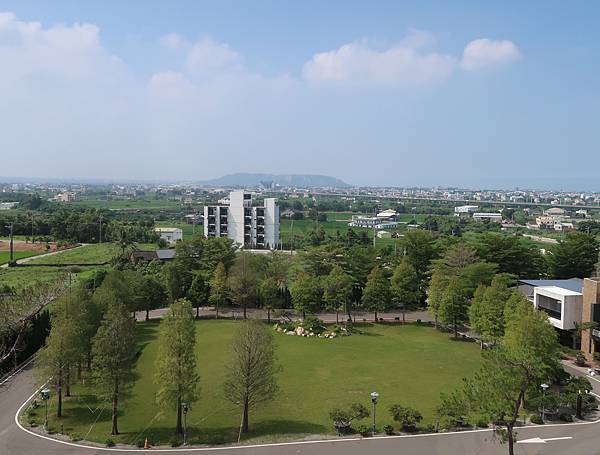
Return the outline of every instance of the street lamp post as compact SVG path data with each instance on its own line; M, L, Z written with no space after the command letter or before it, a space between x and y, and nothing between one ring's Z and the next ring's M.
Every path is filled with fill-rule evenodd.
M187 446L187 415L189 408L189 404L191 404L187 401L183 400L182 399L181 404L184 419L183 424L183 444Z
M545 383L544 383L539 386L542 388L542 414L541 419L543 423L545 419L545 397L546 391L549 387L549 385Z
M376 430L376 406L379 395L377 392L372 392L370 395L371 397L373 409L373 419L372 436L375 436Z
M45 405L45 413L44 430L47 430L48 424L48 403L50 396L50 389L46 388L45 388L40 391L40 393L41 399L44 401Z

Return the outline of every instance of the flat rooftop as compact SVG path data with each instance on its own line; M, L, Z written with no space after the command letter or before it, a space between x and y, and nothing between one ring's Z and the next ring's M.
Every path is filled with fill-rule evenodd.
M571 278L573 279L553 280L519 280L519 284L520 283L536 287L556 287L565 289L579 293L583 293L583 279L577 278Z

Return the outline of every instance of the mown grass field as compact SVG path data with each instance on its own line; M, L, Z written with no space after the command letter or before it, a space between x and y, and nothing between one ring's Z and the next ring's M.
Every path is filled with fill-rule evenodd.
M40 254L39 252L25 251L15 251L14 254L14 258L15 260L23 258L28 257L34 256ZM0 251L0 265L9 262L10 258L10 252L8 251Z
M280 391L273 401L250 414L250 433L245 440L260 441L284 440L312 434L328 434L334 432L328 414L334 407L343 407L357 401L369 406L369 393L375 390L380 393L378 428L392 421L387 410L391 404L398 403L416 408L424 414L423 425L434 422L434 409L439 403L440 393L450 391L459 386L463 377L472 374L480 365L480 352L476 344L451 341L447 335L427 326L366 325L364 334L330 340L297 337L275 333L278 361L283 368L279 376ZM223 398L224 367L230 356L230 346L238 321L197 321L197 351L200 376L201 397L188 414L189 440L194 443L223 443L237 440L240 417L240 411ZM155 443L165 443L173 436L175 410L168 410L161 416L155 401L154 363L157 353L157 320L137 325L138 345L141 353L135 368L137 378L129 395L121 404L119 427L122 434L112 439L116 442L132 443L144 437ZM102 443L109 437L110 425L109 404L98 400L92 395L93 387L75 386L73 397L66 399L64 406L65 417L59 421L54 417L55 401L51 403L50 426L57 430L63 424L64 431ZM36 418L42 419L41 410Z
M4 268L0 268L0 285L6 285L17 288L23 288L31 285L37 282L49 282L58 279L61 275L66 273L66 269L58 267L49 267L37 266L35 267L26 267ZM96 268L81 268L75 278L76 280L88 276Z
M83 246L52 255L31 260L30 264L96 264L110 261L112 257L122 252L118 245L110 243L104 243L100 244L93 244Z

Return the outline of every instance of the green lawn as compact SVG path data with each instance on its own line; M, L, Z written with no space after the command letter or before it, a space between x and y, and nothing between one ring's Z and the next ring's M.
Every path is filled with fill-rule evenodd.
M122 250L115 244L109 243L103 243L88 245L66 251L53 255L35 259L29 263L33 264L94 264L107 262Z
M26 267L4 268L0 268L0 285L5 284L17 288L24 288L36 282L44 282L53 281L66 272L64 268L37 266L35 267ZM89 275L94 268L83 268L76 276L76 278L83 278Z
M378 428L393 421L386 410L391 404L398 403L418 408L424 415L423 425L434 422L434 410L439 401L440 392L451 391L460 385L462 377L472 374L479 367L480 353L477 344L451 341L448 336L429 327L412 325L403 326L367 325L364 334L330 340L297 337L275 333L278 359L283 368L279 376L280 392L273 401L249 415L251 432L248 439L253 441L283 440L307 435L333 433L328 414L331 409L348 405L356 401L370 405L369 393L375 390L380 393ZM236 440L240 421L240 412L223 398L222 387L225 362L229 359L230 345L237 323L232 321L197 321L197 352L201 381L201 399L192 408L188 417L190 440L196 443L230 442ZM141 351L136 368L137 379L129 397L122 402L119 426L122 433L115 441L131 443L145 436L156 443L169 441L174 425L174 411L159 417L154 398L156 387L153 376L157 345L156 339L158 322L152 321L138 325L138 340ZM99 402L89 393L94 389L76 386L74 396L65 401L65 417L59 423L51 414L50 425L56 429L61 423L66 431L104 443L110 430L109 404Z
M14 258L15 260L27 257L36 256L34 255L42 254L38 252L26 251L15 251L14 254ZM10 258L10 252L8 251L0 251L0 264L3 264L9 262Z

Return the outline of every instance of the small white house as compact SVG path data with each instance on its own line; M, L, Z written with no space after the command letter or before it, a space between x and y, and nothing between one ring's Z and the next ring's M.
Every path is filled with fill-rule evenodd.
M159 237L163 239L169 243L174 243L178 241L183 239L183 233L182 229L178 228L166 227L162 227L158 228L155 228L155 232L159 235Z

